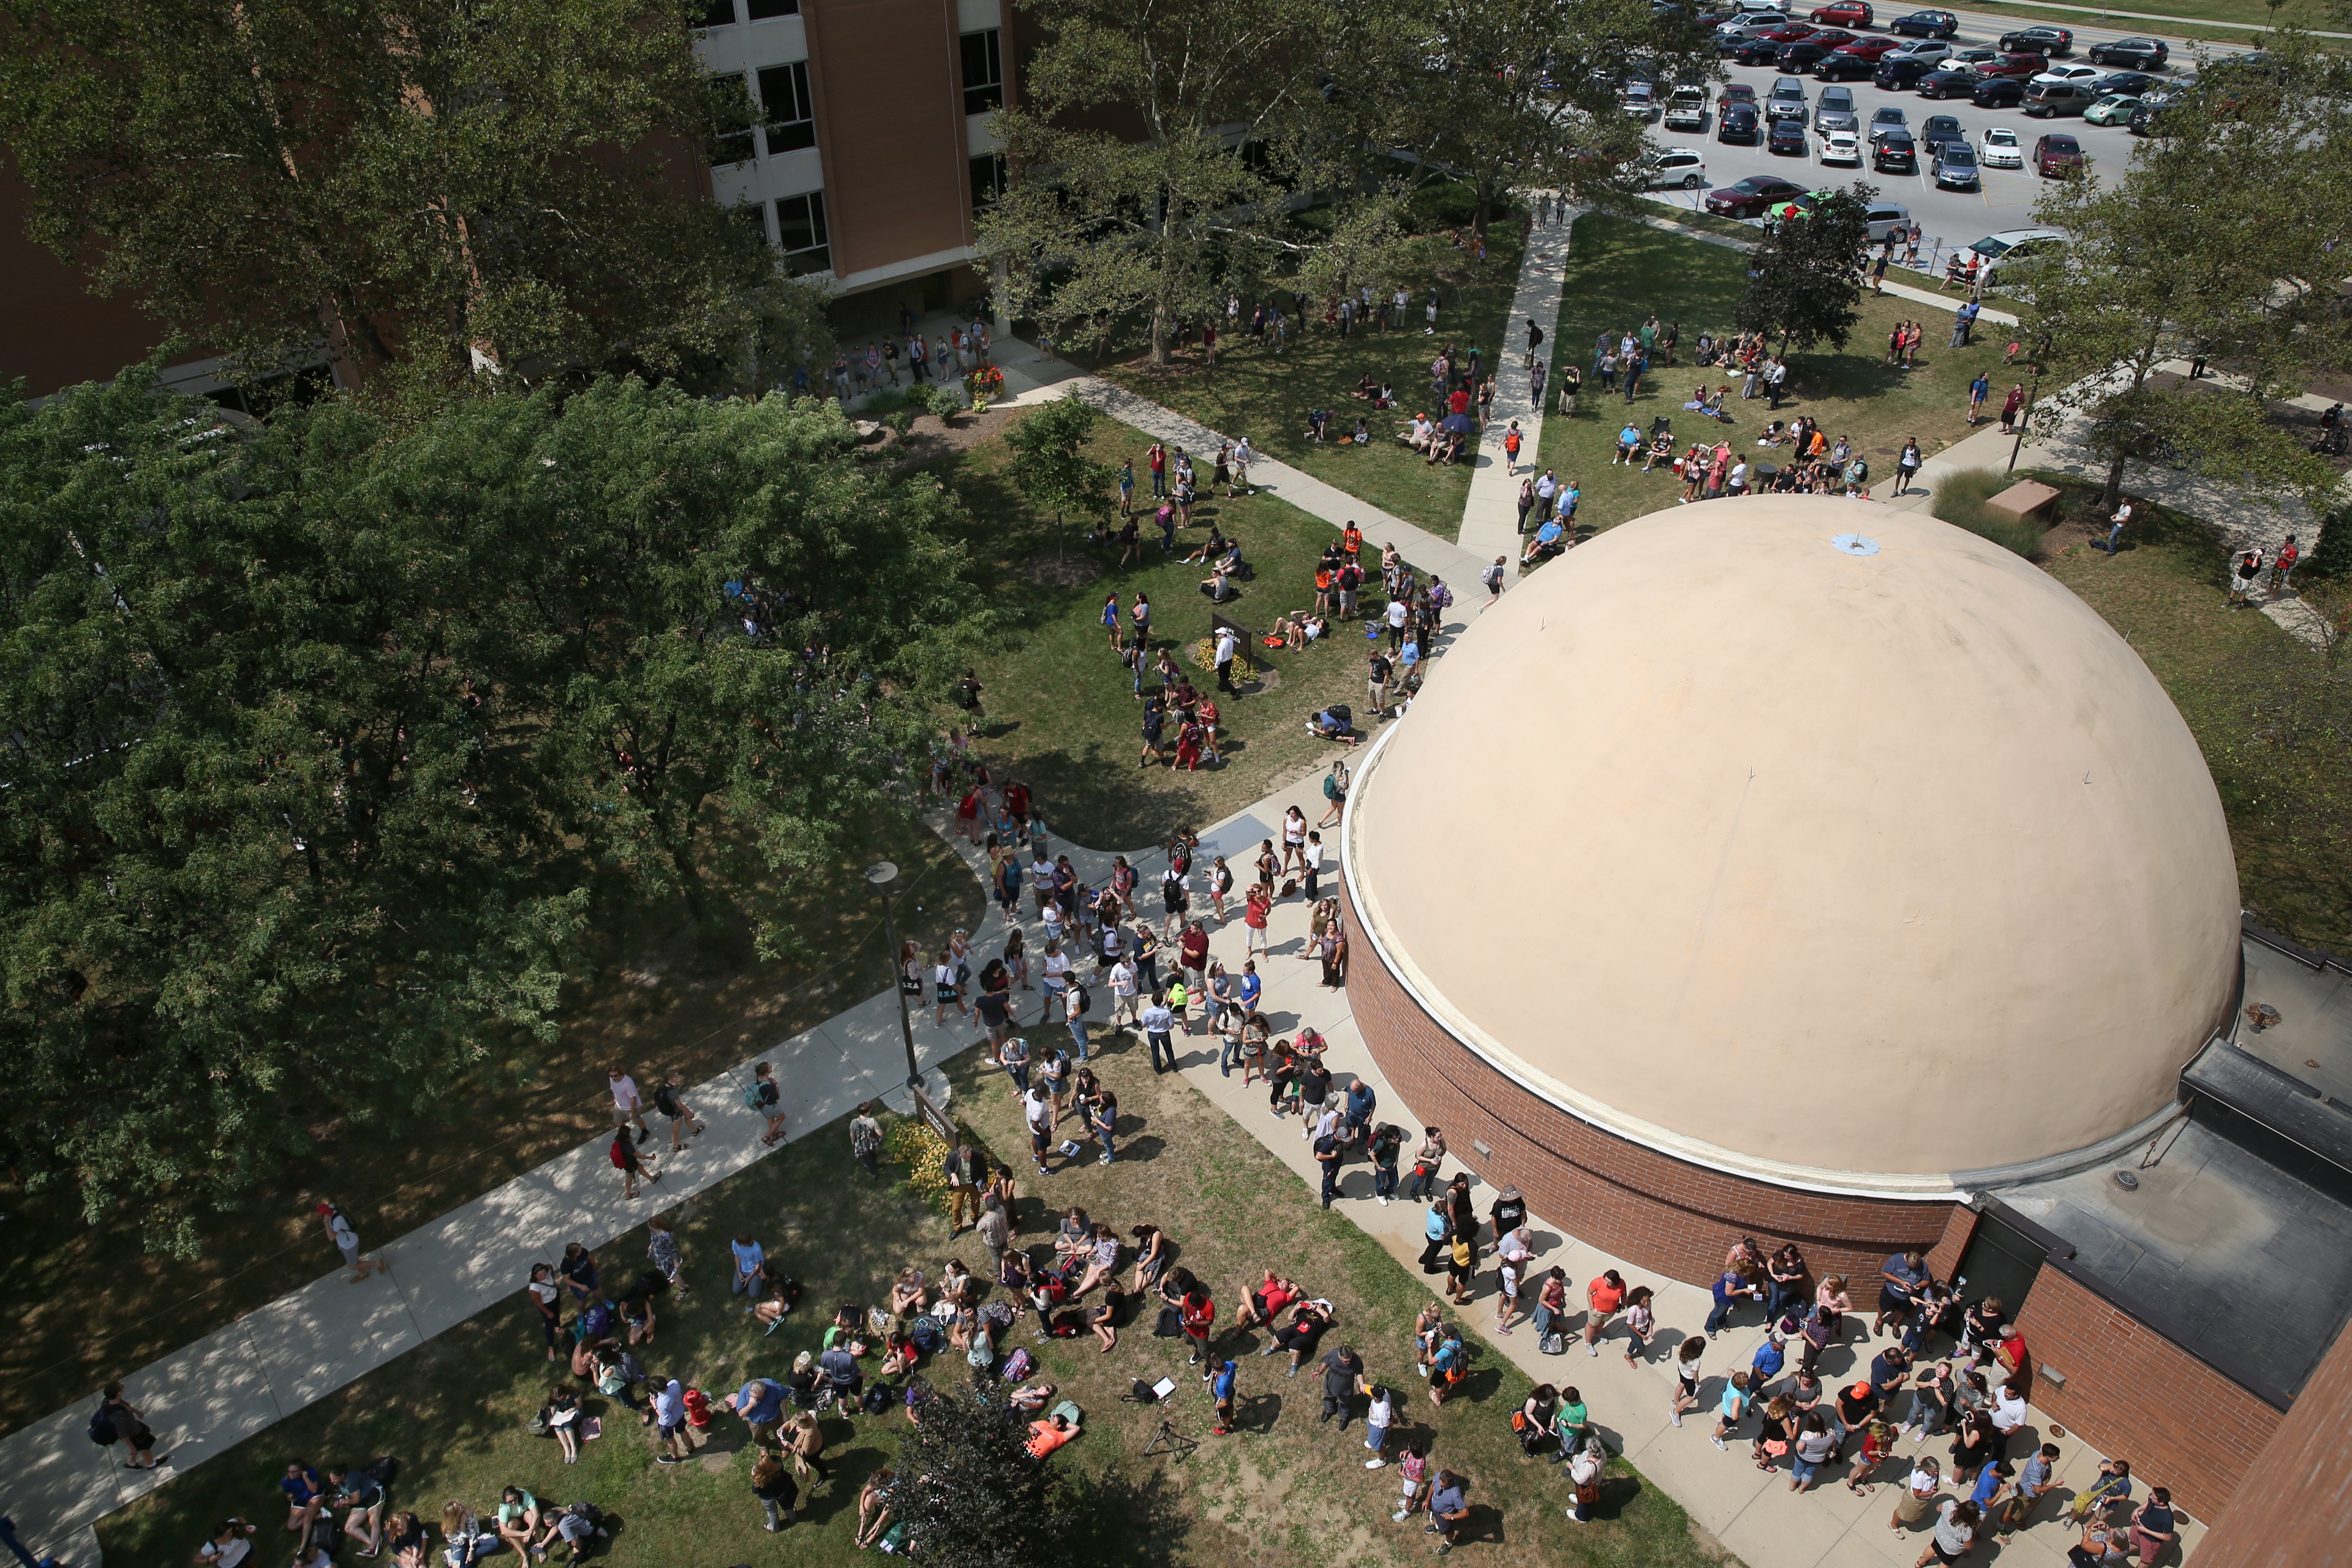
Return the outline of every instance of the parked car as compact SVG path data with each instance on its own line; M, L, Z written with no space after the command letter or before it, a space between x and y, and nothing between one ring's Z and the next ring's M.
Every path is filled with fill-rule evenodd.
M2053 64L2050 68L2035 76L2032 81L2060 81L2091 86L2098 82L2105 74L2095 67L2080 64Z
M1882 37L1854 40L1839 47L1817 64L1814 74L1822 80L1866 79L1874 73L1880 59L1896 46L1895 40Z
M1874 25L1874 7L1864 0L1832 0L1832 3L1812 10L1810 15L1812 21L1844 27L1866 27Z
M1777 30L1778 19L1746 17L1727 24L1717 29L1713 38L1717 55L1736 58L1747 45L1767 32Z
M2102 95L2122 95L2136 98L2164 85L2164 79L2137 71L2125 70L2112 72L2099 79L2094 85Z
M1819 155L1820 162L1825 165L1834 164L1859 167L1863 160L1860 139L1854 132L1848 130L1838 130L1824 133L1822 139Z
M2002 53L1990 60L1977 63L1974 68L1979 76L1984 78L2014 78L2021 82L2046 72L2049 61L2039 54L2021 53Z
M1949 11L1927 9L1915 11L1889 22L1888 28L1894 33L1923 37L1949 38L1956 35L1959 26L1958 17Z
M1930 115L1924 122L1917 138L1931 156L1940 143L1952 141L1966 141L1966 134L1956 117L1946 114Z
M2073 49L2073 35L2070 29L2053 26L2037 25L2001 35L1995 45L2002 52L2032 52L2054 58L2070 54Z
M2086 52L2087 58L2094 63L2150 72L2166 68L2168 61L2168 45L2162 39L2146 37L2134 37L2091 46Z
M1769 120L1776 121L1793 118L1801 123L1808 114L1805 87L1801 79L1791 75L1776 78L1765 100L1764 112Z
M1993 78L1979 79L1970 92L1971 101L1979 108L2015 108L2022 102L2025 90L2024 82L2012 78Z
M1851 115L1854 112L1854 98L1851 89L1841 86L1830 86L1822 89L1815 101L1814 130L1824 132L1832 128L1827 121L1830 116Z
M2061 133L2046 133L2038 138L2032 153L2032 163L2037 173L2045 178L2061 177L2084 166L2086 161L2079 143L2074 136Z
M2083 114L2099 97L2090 85L2052 81L2037 79L2026 85L2022 104L2027 115L2037 118L2051 118Z
M1629 116L1646 121L1657 119L1659 109L1653 83L1636 80L1626 83L1623 90L1622 110Z
M1717 119L1717 141L1726 143L1759 144L1762 139L1761 118L1757 109L1750 103L1736 103L1720 110Z
M1899 224L1907 226L1910 214L1906 205L1889 202L1874 202L1868 205L1865 214L1868 237L1873 244L1883 242L1893 228Z
M1979 163L1987 167L2022 168L2023 151L2015 131L2008 126L1990 127L1985 132L1978 148Z
M1774 59L1775 68L1783 72L1810 72L1834 51L1813 39L1782 47Z
M1664 123L1666 129L1696 131L1704 129L1706 114L1706 95L1704 88L1694 85L1676 86L1669 99L1664 113Z
M1915 86L1934 69L1933 62L1905 58L1899 55L1890 55L1881 60L1872 77L1873 84L1882 90L1898 90Z
M1963 66L1972 69L1985 63L1999 58L1999 52L1988 47L1971 46L1957 48L1946 58L1945 64Z
M1905 110L1898 106L1885 105L1875 110L1868 125L1867 139L1874 144L1885 136L1895 134L1909 135L1909 129Z
M1971 189L1980 184L1979 163L1972 146L1965 139L1955 139L1933 144L1930 151L1930 174L1937 188Z
M1957 254L1963 267L1973 259L1979 268L1979 282L1990 287L2002 268L2026 258L2045 255L2066 243L2063 236L2055 230L2029 228L2004 231L1981 238Z
M2082 112L2086 123L2105 126L2126 124L2132 113L2139 105L2139 100L2133 96L2110 92L2100 97Z
M1932 100L1971 96L1981 80L1972 68L1948 62L1919 79L1916 87L1920 97Z
M1806 156L1808 150L1805 123L1802 120L1784 120L1773 121L1767 141L1767 151L1777 155Z
M2160 133L2162 121L2177 100L2172 95L2150 93L2139 99L2128 116L2126 126L2133 135L2145 136Z
M1794 39L1782 40L1776 36L1782 29L1775 29L1770 32L1750 35L1729 55L1734 63L1746 66L1759 66L1772 64L1786 43L1798 41Z
M1719 113L1736 105L1744 105L1751 109L1759 109L1758 94L1751 83L1735 82L1726 86L1718 99L1717 107Z
M1705 200L1706 210L1715 215L1738 218L1760 216L1768 206L1802 194L1803 188L1794 182L1777 176L1753 175L1708 194Z
M1859 140L1862 134L1861 123L1857 115L1852 111L1832 110L1825 114L1817 114L1814 128L1818 133L1824 134L1838 132L1852 132Z
M1706 182L1704 155L1694 148L1672 147L1654 150L1645 156L1643 165L1643 186L1648 189L1677 188L1690 190L1701 189Z
M1911 59L1933 62L1946 58L1955 51L1951 44L1937 39L1922 39L1897 44L1884 58Z
M1917 165L1916 142L1907 132L1899 132L1876 139L1874 144L1873 169L1882 173L1916 173Z

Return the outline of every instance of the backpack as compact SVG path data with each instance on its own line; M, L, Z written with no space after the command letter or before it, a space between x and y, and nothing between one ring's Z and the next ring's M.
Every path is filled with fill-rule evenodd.
M364 1468L364 1472L381 1486L388 1489L396 1479L400 1467L400 1462L395 1457L384 1456L372 1460Z
M935 1319L927 1314L914 1318L908 1329L909 1337L918 1349L926 1353L934 1353L946 1347L947 1338Z
M1181 1309L1172 1304L1161 1307L1154 1330L1155 1337L1173 1338L1181 1337L1183 1331Z
M332 1557L341 1545L342 1527L333 1509L325 1509L312 1520L304 1535L305 1559L322 1552Z
M1074 1310L1057 1313L1053 1320L1051 1331L1054 1337L1076 1337L1085 1331L1082 1317L1078 1311Z
M1323 783L1323 795L1328 800L1335 800L1340 797L1335 774L1328 774Z
M118 1441L119 1435L105 1406L101 1405L91 1415L87 1429L89 1439L94 1444L102 1447L110 1447Z
M1017 1348L1007 1359L1002 1372L1003 1377L1008 1381L1017 1382L1026 1379L1035 1369L1036 1363L1027 1348Z
M579 1501L569 1506L564 1511L569 1515L582 1520L594 1529L601 1531L604 1523L604 1515L601 1508L592 1502Z
M1090 1013L1090 995L1087 988L1081 984L1073 984L1071 988L1076 997L1078 1016L1083 1017Z
M1539 1352L1548 1355L1560 1355L1565 1353L1566 1341L1564 1333L1557 1329L1541 1336L1539 1342Z
M886 1384L877 1383L866 1389L860 1401L860 1408L870 1416L884 1415L897 1397L895 1392Z
M756 1081L742 1090L742 1102L746 1108L756 1111L761 1109L761 1101L760 1098L759 1087Z

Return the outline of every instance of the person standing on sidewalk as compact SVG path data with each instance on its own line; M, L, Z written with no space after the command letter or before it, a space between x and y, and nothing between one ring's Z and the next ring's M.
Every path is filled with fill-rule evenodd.
M1895 495L1899 496L1907 493L1924 464L1924 460L1916 437L1908 437L1896 463L1898 481Z
M1157 1074L1176 1069L1177 1062L1172 1045L1172 1033L1175 1024L1174 1012L1168 1006L1164 991L1155 989L1147 1006L1142 1009L1139 1022L1146 1035L1153 1071ZM1220 1063L1223 1076L1230 1077L1230 1057Z
M1967 423L1972 427L1979 422L1990 392L1989 373L1980 370L1969 389Z
M2295 535L2291 533L2286 536L2273 562L2269 584L2269 595L2273 599L2281 597L2287 587L2290 575L2300 557L2300 553Z

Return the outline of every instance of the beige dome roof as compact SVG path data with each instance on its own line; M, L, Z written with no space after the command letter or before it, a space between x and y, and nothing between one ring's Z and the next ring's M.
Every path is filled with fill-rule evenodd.
M1922 1196L2124 1134L2170 1101L2178 1070L2227 1019L2239 957L2237 878L2221 805L2194 738L2141 659L2097 615L2050 577L1999 546L1929 517L1843 500L1788 497L1675 507L1605 533L1536 574L1475 622L1432 670L1422 698L1366 761L1349 812L1345 870L1372 946L1450 1032L1542 1097L1654 1148L1768 1179ZM1860 528L1868 554L1832 542Z

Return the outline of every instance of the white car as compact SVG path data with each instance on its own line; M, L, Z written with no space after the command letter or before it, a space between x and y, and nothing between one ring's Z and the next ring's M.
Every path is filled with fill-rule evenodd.
M1674 147L1654 151L1643 161L1644 187L1648 189L1675 188L1696 190L1706 184L1706 166L1702 153L1695 149Z
M1984 133L1978 149L1979 163L1986 167L2021 169L2023 165L2023 150L2013 129L2003 126L1990 128Z
M2047 70L2034 75L2030 80L2034 83L2086 84L2100 79L2107 73L2099 68L2083 64L2058 63L2053 65Z
M1841 164L1859 166L1864 159L1859 138L1851 130L1828 132L1822 139L1818 158L1822 164Z
M2046 255L2067 243L2064 234L2045 228L2025 228L2000 232L1979 239L1958 253L1963 267L1973 258L1981 268L1979 276L1982 285L1990 288L2005 263Z

